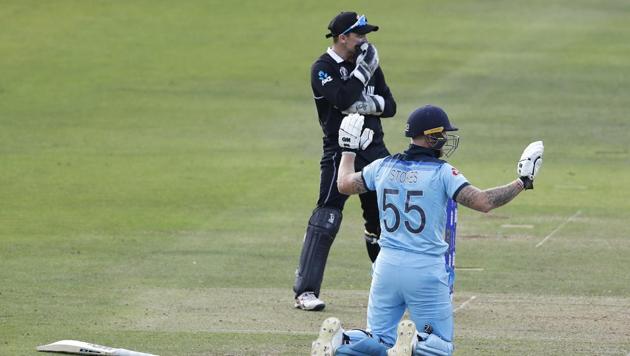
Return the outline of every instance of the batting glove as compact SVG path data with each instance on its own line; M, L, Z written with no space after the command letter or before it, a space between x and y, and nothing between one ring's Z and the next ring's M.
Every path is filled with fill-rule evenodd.
M517 173L520 179L524 184L524 189L533 189L533 182L541 167L543 160L544 146L542 141L537 141L531 143L525 148L517 165Z
M365 150L371 143L373 139L374 130L367 128L365 129L364 129L360 138L360 144L359 146L361 150Z
M364 120L364 116L356 113L353 113L344 117L340 126L338 142L343 151L355 151L359 149L363 150L369 146L373 138L373 130L369 129L363 130Z

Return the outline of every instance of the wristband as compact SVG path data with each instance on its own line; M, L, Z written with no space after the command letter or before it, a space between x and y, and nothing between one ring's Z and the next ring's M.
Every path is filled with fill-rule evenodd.
M533 182L533 180L528 177L520 176L522 177L519 177L520 180L523 184L523 188L526 190L530 189L534 189Z

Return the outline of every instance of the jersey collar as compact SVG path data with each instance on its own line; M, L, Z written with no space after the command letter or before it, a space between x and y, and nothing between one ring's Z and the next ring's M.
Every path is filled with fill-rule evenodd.
M412 144L411 143L409 147L404 153L406 160L426 160L427 158L431 158L435 159L439 157L439 152L433 149L419 146Z
M326 52L327 52L328 55L336 61L336 63L341 63L345 60L337 54L332 48L333 47L329 47Z

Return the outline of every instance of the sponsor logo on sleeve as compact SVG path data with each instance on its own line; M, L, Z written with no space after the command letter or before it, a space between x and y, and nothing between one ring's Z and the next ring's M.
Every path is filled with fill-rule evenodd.
M323 86L327 83L332 81L333 79L329 74L325 72L320 70L318 74L319 79L321 82L322 86Z
M459 175L459 171L456 169L458 168L452 167L452 175L455 176Z

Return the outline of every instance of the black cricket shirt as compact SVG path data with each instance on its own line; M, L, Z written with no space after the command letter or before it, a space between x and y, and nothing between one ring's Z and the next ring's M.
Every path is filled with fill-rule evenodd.
M314 62L311 68L311 84L320 124L324 134L324 151L339 150L338 141L338 133L341 121L345 115L341 113L359 99L362 92L366 94L376 94L384 97L385 105L383 113L379 116L365 115L364 127L372 129L374 134L371 146L382 146L384 135L380 119L394 116L396 112L396 103L389 88L386 83L383 72L379 66L365 88L361 81L351 75L355 67L354 63L345 60L335 53L331 47Z

